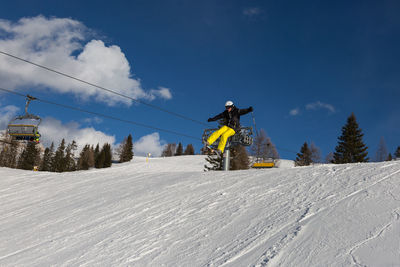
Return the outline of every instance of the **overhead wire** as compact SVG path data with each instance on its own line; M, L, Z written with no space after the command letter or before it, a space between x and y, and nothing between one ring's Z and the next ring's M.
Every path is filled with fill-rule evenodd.
M168 133L180 136L185 137L199 141L201 141L201 139L193 136L178 132L149 125L129 120L127 120L112 116L104 114L98 112L90 111L80 108L54 102L49 100L43 99L36 97L36 99L34 100L44 103L59 106L64 108L73 110L85 113L102 117L122 122L139 126L151 129ZM14 91L3 88L0 88L0 90L6 92L17 95L23 97L27 97L24 94Z
M22 58L0 50L0 54L10 57L15 59L35 66L43 69L57 74L77 81L88 85L105 91L119 96L125 98L129 99L137 103L145 105L158 110L180 118L200 124L204 126L209 126L206 123L193 119L189 117L160 107L146 102L120 93L105 87L101 86L95 84L73 76L51 68ZM199 138L184 134L173 131L152 126L128 120L126 120L100 113L86 110L78 108L63 104L56 103L48 100L41 99L37 99L38 101L49 104L60 106L65 108L74 110L115 120L136 125L151 129L157 130L197 140L199 140ZM9 92L14 93L21 96L26 97L25 95L9 90L0 87L0 91L1 90ZM291 150L286 149L278 147L275 147L281 150L292 153L298 153ZM253 116L253 121L255 125L254 113ZM257 135L257 129L256 132Z
M10 57L15 59L35 66L43 69L57 74L77 81L99 89L116 95L125 98L129 99L133 101L147 106L180 118L200 124L206 126L207 124L189 117L167 109L158 106L132 97L115 91L93 83L84 80L65 73L51 68L34 62L28 60L11 54L0 50L0 54Z

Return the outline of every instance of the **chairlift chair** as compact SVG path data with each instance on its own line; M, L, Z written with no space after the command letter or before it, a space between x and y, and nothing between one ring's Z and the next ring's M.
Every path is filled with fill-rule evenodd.
M253 144L253 136L252 138L253 132L253 128L251 127L241 127L239 131L236 132L233 136L229 138L227 144L227 148L238 145L249 146ZM217 128L214 128L210 129L205 129L203 133L202 140L204 144L208 141L207 140L212 133L218 130ZM213 145L213 146L217 146L218 141L217 143L216 141Z
M20 116L15 117L8 125L7 130L8 134L12 137L13 140L22 141L30 141L39 143L40 135L38 128L41 122L41 118L38 116L27 112L30 101L37 99L28 95L27 95L25 109L25 114Z

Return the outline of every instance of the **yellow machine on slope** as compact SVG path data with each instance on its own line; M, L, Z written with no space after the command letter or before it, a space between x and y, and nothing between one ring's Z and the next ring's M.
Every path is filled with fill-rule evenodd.
M255 163L252 166L252 168L272 168L276 166L275 161L273 158L269 158L267 159L257 159Z

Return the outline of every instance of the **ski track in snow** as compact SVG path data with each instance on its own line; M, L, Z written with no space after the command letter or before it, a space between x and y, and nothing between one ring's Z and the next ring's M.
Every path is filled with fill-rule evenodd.
M108 169L58 174L54 173L33 172L0 168L0 266L236 266L400 266L400 161L379 163L336 165L319 165L307 167L267 169L226 172L203 172L204 156L181 157L152 159L147 163L144 158L135 158L131 163L117 164Z

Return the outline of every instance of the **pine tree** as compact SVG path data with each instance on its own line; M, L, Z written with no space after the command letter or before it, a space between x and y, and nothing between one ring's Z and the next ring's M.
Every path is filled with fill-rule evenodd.
M334 163L340 164L347 163L366 162L369 160L367 151L368 147L364 144L362 140L363 134L357 123L354 113L347 119L347 123L342 129L342 135L338 139L338 144L335 149L334 158Z
M394 154L396 159L399 159L400 157L400 146L398 146L395 152L395 154Z
M184 155L195 155L195 150L192 144L188 144L184 152Z
M104 159L103 168L107 168L112 166L112 154L111 145L107 143L103 145L102 151L104 151Z
M95 168L102 168L104 167L105 157L105 152L103 148L98 154L95 160Z
M88 143L82 150L78 161L78 169L81 170L87 170L90 168L94 167L95 162L94 159L94 152L92 148Z
M169 143L171 144L167 144L164 149L161 156L164 157L170 157L174 156L176 149L176 144L174 143Z
M388 156L388 152L384 138L385 137L381 137L376 154L376 161L378 162L382 162L387 160Z
M14 141L11 145L10 149L8 151L7 156L6 167L12 168L16 168L17 166L17 161L19 154L19 150L18 152L19 145L15 142Z
M177 148L176 151L175 156L182 156L183 154L183 147L181 143L179 143Z
M9 142L7 143L1 143L2 145L2 149L0 153L0 166L4 167L13 168L17 168L18 160L19 157L21 153L21 147L20 143L16 142L13 142L11 137L7 134L6 134L2 137L4 141Z
M53 160L53 165L52 167L54 172L63 172L66 170L65 153L65 139L61 139L63 140L61 142L55 153Z
M241 145L236 145L238 146L233 147L230 149L231 151L232 160L230 162L230 170L242 170L249 169L250 163L250 162L247 151L245 147Z
M0 156L0 167L5 167L6 152L8 148L7 145L3 145L2 147L1 145Z
M64 161L66 165L65 167L65 171L74 171L76 170L75 155L75 151L77 150L77 146L75 141L72 141L72 143L67 145L65 158Z
M311 151L308 146L307 142L305 142L301 148L300 153L297 153L297 156L295 161L295 165L298 166L307 166L311 164L312 162L311 155L312 155Z
M51 171L51 162L52 156L50 148L46 148L44 152L44 154L40 168L41 171Z
M391 153L389 153L387 158L386 161L392 161L393 159L393 157Z
M50 157L49 162L49 167L50 167L48 171L54 171L54 166L53 168L54 164L55 151L54 147L55 149L55 147L53 142L52 142L49 149L50 149L49 156Z
M94 150L92 146L92 149L94 153L94 157L95 163L96 166L96 160L98 157L100 153L100 147L98 142L95 149Z
M33 170L34 166L36 166L36 165L38 161L39 153L38 149L36 149L36 144L32 142L29 142L23 151L19 159L18 164L18 168L20 169L29 170Z
M131 161L134 155L133 150L133 146L132 137L130 133L129 136L126 138L124 140L121 144L120 147L120 157L119 161L120 163L127 162Z

